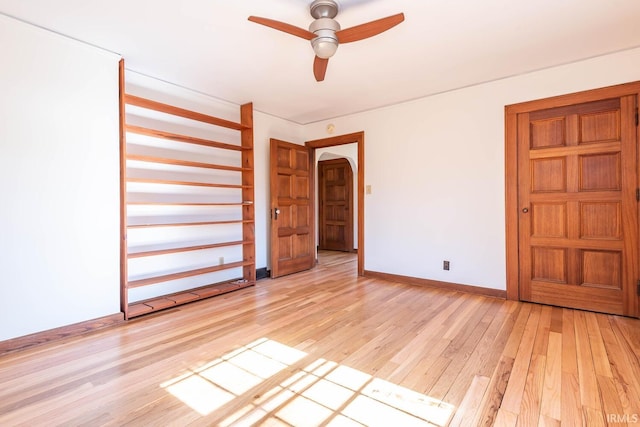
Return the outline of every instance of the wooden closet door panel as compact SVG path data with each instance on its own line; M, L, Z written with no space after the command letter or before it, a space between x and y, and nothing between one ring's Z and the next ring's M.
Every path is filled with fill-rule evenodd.
M637 278L637 249L638 238L636 188L637 184L635 114L635 96L628 96L518 114L518 171L520 295L522 300L617 314L634 314L634 294Z

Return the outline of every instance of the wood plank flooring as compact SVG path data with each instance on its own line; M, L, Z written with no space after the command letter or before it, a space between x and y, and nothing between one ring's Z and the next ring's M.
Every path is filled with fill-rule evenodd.
M122 325L0 357L0 426L106 425L285 426L374 426L472 426L476 425L521 426L611 426L640 425L640 320L496 299L475 295L356 277L356 258L351 254L322 252L319 265L311 271L274 280L261 280L257 286L134 320Z

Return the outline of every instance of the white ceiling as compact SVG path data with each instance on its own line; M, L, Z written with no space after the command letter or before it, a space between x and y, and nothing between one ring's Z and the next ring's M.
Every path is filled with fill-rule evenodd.
M640 46L640 0L342 0L337 21L346 28L400 12L405 12L405 22L376 37L342 46L330 61L325 81L318 84L312 75L313 51L308 41L247 21L249 15L272 18L305 28L312 22L306 0L0 0L0 12L123 55L127 69L167 81L238 104L252 101L256 110L303 124L375 108L479 83Z

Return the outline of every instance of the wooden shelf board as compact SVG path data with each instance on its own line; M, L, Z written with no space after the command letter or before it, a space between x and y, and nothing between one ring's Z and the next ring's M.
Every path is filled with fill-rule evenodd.
M129 318L139 316L143 314L152 312L153 310L154 309L150 306L142 303L132 303L128 305L127 313L128 317Z
M144 224L134 225L127 225L127 229L145 228L162 227L170 227L193 226L212 225L235 224L240 224L253 223L253 220L227 220L225 221L211 221L197 222L175 223Z
M241 289L255 285L255 282L251 282L240 279L236 279L232 281L223 282L185 291L133 303L129 304L128 309L128 318L131 318L192 302Z
M152 206L246 206L251 205L254 203L246 202L237 202L235 203L231 202L227 203L217 202L127 202L128 205L134 205L145 206L143 205Z
M128 281L127 286L129 289L151 285L165 282L179 279L201 275L230 269L244 267L244 266L253 265L253 262L243 261L231 263L184 271L141 279L130 281Z
M158 102L128 94L124 94L124 100L127 105L131 105L181 117L235 130L239 130L250 129L251 127L246 125L204 114Z
M159 179L137 178L127 178L127 182L135 183L156 184L168 185L191 186L211 187L218 188L243 189L251 189L254 187L250 185L230 184L224 184L210 183L187 181L167 180Z
M177 305L175 301L169 298L165 297L162 297L155 299L144 304L150 306L154 311L163 309Z
M138 258L142 257L153 256L176 253L216 248L252 244L252 241L232 241L230 242L225 242L210 244L205 244L182 247L161 249L142 251L130 253L128 255L128 259Z
M237 172L242 172L249 171L252 169L233 166L223 165L201 162L190 161L175 159L139 155L127 154L126 159L128 160L170 165L188 167L223 170Z
M235 282L230 282L220 287L214 287L202 288L193 292L197 293L202 299L207 298L221 294L244 288L250 286L252 286L256 283L233 281Z
M131 133L179 142L204 146L212 148L227 149L225 150L243 151L248 149L248 148L237 145L211 140L172 133L154 129L131 125L126 125L125 129L129 133Z
M199 295L192 292L184 292L177 294L173 294L172 296L168 298L174 301L176 305L180 305L183 304L200 299Z

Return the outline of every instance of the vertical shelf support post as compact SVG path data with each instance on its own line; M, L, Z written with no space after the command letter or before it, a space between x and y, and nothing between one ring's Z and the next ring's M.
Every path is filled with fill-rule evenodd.
M243 207L243 240L252 242L247 244L243 245L243 260L251 263L243 268L243 279L250 282L256 282L255 247L255 217L254 194L254 153L253 149L254 145L253 126L253 103L248 103L241 106L241 125L244 127L241 131L241 144L243 148L242 155L242 165L243 169L242 176L242 196L243 202L248 202Z

